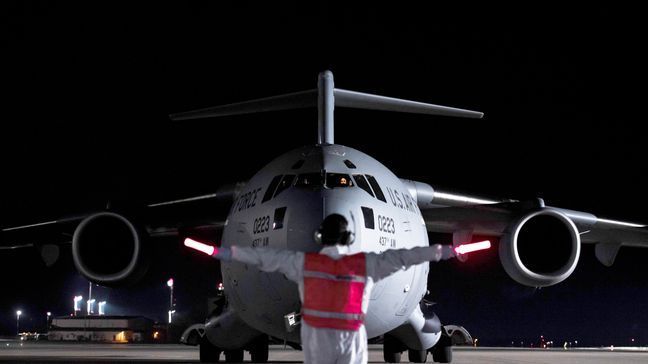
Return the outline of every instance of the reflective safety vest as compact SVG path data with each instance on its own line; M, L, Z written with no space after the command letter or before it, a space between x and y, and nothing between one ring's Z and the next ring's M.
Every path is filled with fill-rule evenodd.
M312 253L306 253L305 258L303 277L304 281L304 303L302 307L302 319L310 325L316 327L357 331L363 323L364 317L362 310L362 301L366 280L366 261L363 253L346 256L336 260L324 254Z

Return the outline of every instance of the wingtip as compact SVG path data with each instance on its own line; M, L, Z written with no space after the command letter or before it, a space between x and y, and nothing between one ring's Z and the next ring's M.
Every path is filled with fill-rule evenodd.
M482 112L474 111L467 110L471 113L467 115L465 114L464 113L463 117L468 118L479 119L483 119L484 115L486 115Z

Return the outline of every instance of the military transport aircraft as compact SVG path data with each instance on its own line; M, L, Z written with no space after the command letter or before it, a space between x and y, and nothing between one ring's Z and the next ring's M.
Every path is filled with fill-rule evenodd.
M72 230L72 251L76 268L89 280L106 286L118 286L137 279L145 271L149 237L174 235L183 238L198 236L202 228L222 230L221 244L296 250L311 252L320 250L312 236L325 216L336 212L348 218L355 236L351 252L372 252L428 245L428 232L451 233L455 245L472 242L474 236L491 236L499 239L499 256L506 271L516 282L533 287L544 287L560 283L571 275L580 259L581 243L595 243L596 256L601 263L611 266L621 246L648 246L648 232L644 225L601 218L589 213L548 206L540 199L532 201L497 200L439 190L426 183L399 178L381 163L360 151L334 143L333 107L343 107L474 118L481 118L484 114L478 112L334 88L332 72L321 72L316 89L170 115L174 121L310 107L318 107L318 143L288 152L272 161L247 181L219 187L211 194L149 204L139 210L126 212L109 210L28 225L4 228L5 247L15 237L35 229ZM299 331L285 321L300 310L297 286L278 273L266 273L237 262L221 264L223 280L229 304L222 314L190 327L182 336L185 343L200 346L201 362L217 361L223 352L228 363L243 360L243 350L249 350L254 362L268 361L268 336L293 344L299 344ZM373 291L365 323L369 337L384 337L384 360L398 363L402 352L408 351L409 361L425 362L430 351L435 362L451 362L451 344L471 341L469 333L459 326L443 325L424 300L429 264L422 264L401 271L378 283ZM164 221L162 211L206 201L217 202L210 219ZM49 244L36 246L46 259L55 248Z

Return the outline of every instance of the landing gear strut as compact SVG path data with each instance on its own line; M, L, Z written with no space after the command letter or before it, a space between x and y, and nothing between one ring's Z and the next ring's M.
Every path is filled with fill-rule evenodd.
M452 339L446 334L444 330L439 341L431 350L434 362L443 363L452 363Z
M211 344L207 338L202 338L199 347L199 357L201 363L214 363L219 361L219 358L222 351L221 349Z
M384 335L383 352L383 357L385 362L390 363L400 363L401 359L402 353L406 348L399 340L394 337L390 335Z
M226 350L225 352L225 356L226 362L231 363L241 363L243 362L244 354L244 350L242 349L235 349L233 350Z
M267 363L269 354L268 336L264 334L254 339L250 345L249 350L251 357L251 361L255 363Z
M410 362L417 363L425 363L427 359L427 354L428 354L427 350L417 350L409 349L408 352L408 357Z
M437 347L435 346L432 350L432 354L434 362L443 363L451 363L452 361L452 347L450 346L445 346Z
M200 362L205 363L212 363L219 362L221 353L224 353L226 363L241 363L244 359L244 350L250 351L251 361L254 363L267 363L269 354L268 336L264 334L259 336L252 341L244 348L240 349L224 350L215 346L205 337L201 340L199 350L200 358Z

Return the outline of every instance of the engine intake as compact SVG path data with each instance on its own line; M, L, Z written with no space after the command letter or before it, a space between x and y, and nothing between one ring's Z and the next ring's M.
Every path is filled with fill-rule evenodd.
M500 259L505 270L513 279L522 284L533 287L545 287L560 283L572 274L578 262L580 254L580 237L578 229L571 219L561 212L548 208L527 214L510 226L501 240L499 249Z
M148 253L141 234L133 223L123 216L112 212L102 212L88 216L82 221L74 232L72 247L73 258L76 268L88 279L96 283L107 286L114 286L127 285L135 282L143 275L148 267Z

